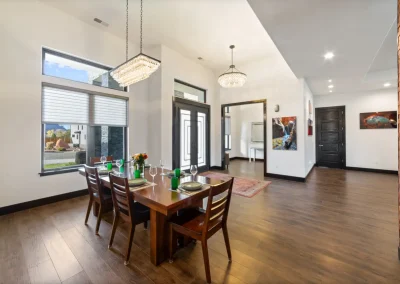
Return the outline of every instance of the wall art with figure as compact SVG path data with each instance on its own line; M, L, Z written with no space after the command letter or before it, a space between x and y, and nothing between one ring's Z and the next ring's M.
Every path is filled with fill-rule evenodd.
M296 116L290 117L280 117L272 119L272 144L274 150L297 150L297 141L296 120Z

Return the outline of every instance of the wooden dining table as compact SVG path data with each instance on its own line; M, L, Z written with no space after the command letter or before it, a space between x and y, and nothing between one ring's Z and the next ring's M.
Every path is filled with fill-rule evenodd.
M180 178L180 183L194 180L203 184L203 188L197 192L186 193L181 191L171 190L171 179L167 176L160 176L161 170L162 169L158 168L154 181L154 185L150 185L154 179L150 176L148 169L145 169L145 177L148 181L149 186L142 188L142 186L131 188L135 201L136 201L150 208L150 260L155 266L160 264L168 257L168 245L169 241L168 226L168 219L182 209L193 207L202 207L204 198L209 194L210 185L218 185L224 181L213 179L199 175L194 176L188 176ZM101 182L105 188L110 188L110 183L108 175L100 175ZM124 172L119 174L129 179L133 178L133 174L129 167L125 167ZM85 176L85 171L83 167L79 171L80 174ZM170 172L170 170L164 170L164 172Z

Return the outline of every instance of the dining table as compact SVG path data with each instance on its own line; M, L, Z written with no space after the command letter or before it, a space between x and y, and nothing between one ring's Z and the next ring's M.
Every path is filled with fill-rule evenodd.
M184 176L179 179L180 184L185 182L196 181L203 184L202 188L197 191L189 192L181 190L171 190L171 178L166 175L161 175L161 168L157 168L157 175L153 178L149 173L148 169L144 169L144 176L148 181L145 185L134 187L130 187L135 201L147 206L150 210L150 260L155 265L161 264L168 256L169 233L168 228L168 221L170 217L176 214L183 209L194 207L203 207L203 199L208 197L211 186L215 186L224 182L218 179L214 179L199 175L190 175ZM129 179L133 179L134 175L131 167L126 166L119 172L115 168L115 174ZM110 189L110 181L108 175L99 175L102 184L105 189ZM81 175L85 176L85 169L81 167L78 171ZM172 171L164 168L165 173Z

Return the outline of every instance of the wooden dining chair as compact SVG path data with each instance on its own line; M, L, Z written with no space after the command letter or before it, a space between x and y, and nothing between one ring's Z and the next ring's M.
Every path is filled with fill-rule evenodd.
M93 202L99 204L99 207L95 232L98 235L102 214L105 209L112 207L112 198L110 194L106 194L102 185L99 178L98 171L96 167L92 167L85 165L85 171L89 194L89 202L88 206L85 221L86 225L89 217Z
M195 209L184 210L181 214L174 216L170 219L169 225L170 241L169 246L170 262L173 262L173 256L176 245L176 233L193 238L195 240L201 241L207 282L211 284L210 266L209 261L207 240L222 228L229 261L232 259L227 228L227 220L233 185L233 178L225 182L216 186L211 186L209 193L207 207L205 212ZM217 201L213 199L217 197Z
M97 163L101 163L100 159L102 158L100 157L90 157L90 165L93 166ZM107 160L105 161L109 162L112 162L113 160L113 156L107 156L106 158Z
M134 201L134 196L130 190L127 178L122 178L110 173L109 175L113 202L114 206L114 218L111 236L108 248L111 248L118 223L120 218L131 225L131 228L128 243L128 248L124 264L127 265L129 264L130 253L134 235L136 225L143 223L147 228L147 223L150 218L150 211L148 207Z

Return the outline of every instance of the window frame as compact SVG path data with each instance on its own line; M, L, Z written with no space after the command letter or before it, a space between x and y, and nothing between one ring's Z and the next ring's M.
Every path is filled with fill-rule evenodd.
M90 84L86 82L77 81L66 78L49 75L44 73L44 67L45 57L46 53L49 54L57 56L84 64L94 67L98 68L103 69L109 72L114 69L114 68L81 58L76 56L60 52L46 47L42 47L42 62L41 60L42 66L41 71L42 75L65 80L73 82L76 82L89 85L91 86L95 86L101 88L109 89L122 92L128 92L128 87L124 87L123 90L118 90L113 88L101 86Z
M127 101L126 108L127 119L126 126L115 126L109 125L109 127L123 127L124 137L123 141L124 145L124 149L123 158L127 161L128 153L128 140L129 114L129 97L119 96L98 92L93 91L85 89L77 88L61 85L44 82L42 82L41 87L41 96L43 96L43 88L48 87L57 88L63 90L67 90L86 93L90 96L102 96L115 98L122 99ZM45 176L66 173L75 172L82 167L82 164L63 167L64 168L48 169L49 170L44 169L44 162L45 132L45 123L41 122L41 141L40 145L41 149L41 170L39 174L41 176ZM99 126L103 125L91 125L90 122L87 124L83 124L79 123L75 125L83 126L84 125L88 127L88 131L91 131L90 127ZM90 109L94 108L93 107L93 101L94 100L90 99ZM86 157L86 165L89 161L89 155L87 154ZM88 135L88 140L91 139L91 135ZM42 102L41 104L41 113L42 111ZM90 151L86 150L87 153Z
M175 82L192 88L193 88L203 92L204 94L204 102L202 102L196 101L199 103L206 104L207 102L207 90L205 89L191 84L180 80L178 79L174 79L174 84ZM193 101L195 100L191 100L183 98L182 99ZM174 89L175 91L175 88ZM175 95L174 96L175 98Z

